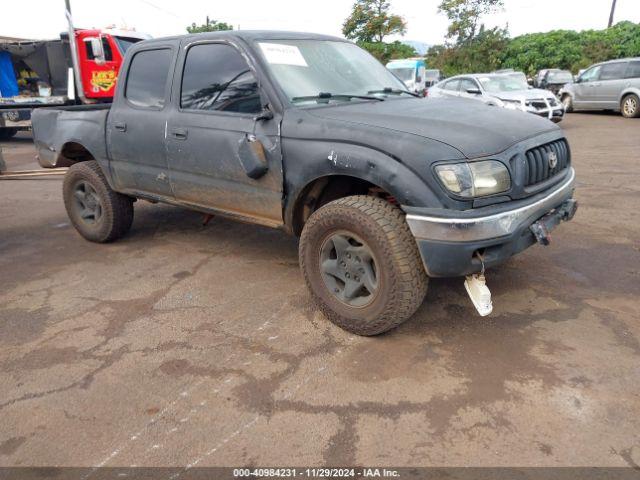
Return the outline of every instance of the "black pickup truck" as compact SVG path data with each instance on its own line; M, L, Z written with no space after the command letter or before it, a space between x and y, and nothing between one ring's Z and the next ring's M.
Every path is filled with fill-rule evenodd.
M327 36L281 32L243 31L192 35L139 42L128 50L112 106L38 110L33 117L34 137L42 166L70 166L63 185L65 207L74 226L84 238L96 242L110 242L126 234L132 224L135 199L163 202L282 229L300 238L299 258L303 275L315 301L330 320L353 333L374 336L399 324L413 314L425 298L428 277L468 276L500 263L535 243L548 243L548 230L575 213L574 178L569 146L561 130L548 120L463 99L421 99L406 90L402 83L366 52L346 40Z

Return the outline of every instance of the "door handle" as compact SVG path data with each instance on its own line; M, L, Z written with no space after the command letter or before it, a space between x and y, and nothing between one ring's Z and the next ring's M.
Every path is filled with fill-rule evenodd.
M186 140L188 135L188 131L185 129L180 129L173 129L171 133L174 138L181 140Z
M114 128L119 131L124 132L126 131L126 123L121 122L118 122L114 123Z

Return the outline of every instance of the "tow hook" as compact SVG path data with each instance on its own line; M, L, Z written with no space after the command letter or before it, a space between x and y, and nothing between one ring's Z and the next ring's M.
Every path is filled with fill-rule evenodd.
M480 273L466 276L464 283L465 288L471 300L479 315L486 316L492 312L493 307L491 299L491 293L486 284L485 276L484 274L485 270L483 258L479 253L476 254L482 263L482 269Z
M529 228L538 243L545 246L549 245L551 242L550 230L554 228L560 223L566 221L570 221L574 216L578 208L578 204L576 200L571 198L567 200L555 210L547 214L532 224Z
M551 243L551 239L550 234L546 226L543 221L538 221L531 225L530 228L531 232L533 233L535 237L537 242L545 247Z

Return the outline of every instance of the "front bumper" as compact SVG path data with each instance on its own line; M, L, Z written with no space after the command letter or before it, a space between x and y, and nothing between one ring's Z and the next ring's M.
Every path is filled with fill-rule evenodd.
M544 222L551 230L561 221L569 220L573 213L569 216L563 214L568 207L567 203L572 197L575 184L575 172L571 167L565 180L550 192L543 192L531 198L465 211L405 207L407 223L417 242L427 274L433 277L449 277L466 275L480 271L483 265L475 253L481 253L486 268L499 264L535 243L537 238L529 227L548 213L558 212L553 222Z

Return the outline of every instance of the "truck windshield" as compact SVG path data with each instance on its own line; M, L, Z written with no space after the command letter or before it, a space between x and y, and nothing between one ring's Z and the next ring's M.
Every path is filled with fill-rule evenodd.
M313 98L322 93L325 99L331 93L331 101L353 101L353 95L370 95L370 91L381 95L397 95L407 90L404 84L368 53L355 45L347 42L316 40L275 40L257 42L258 48L274 77L290 101L296 99L296 104L317 103Z
M425 78L430 79L435 79L437 80L440 76L440 71L436 69L430 69L425 71Z

